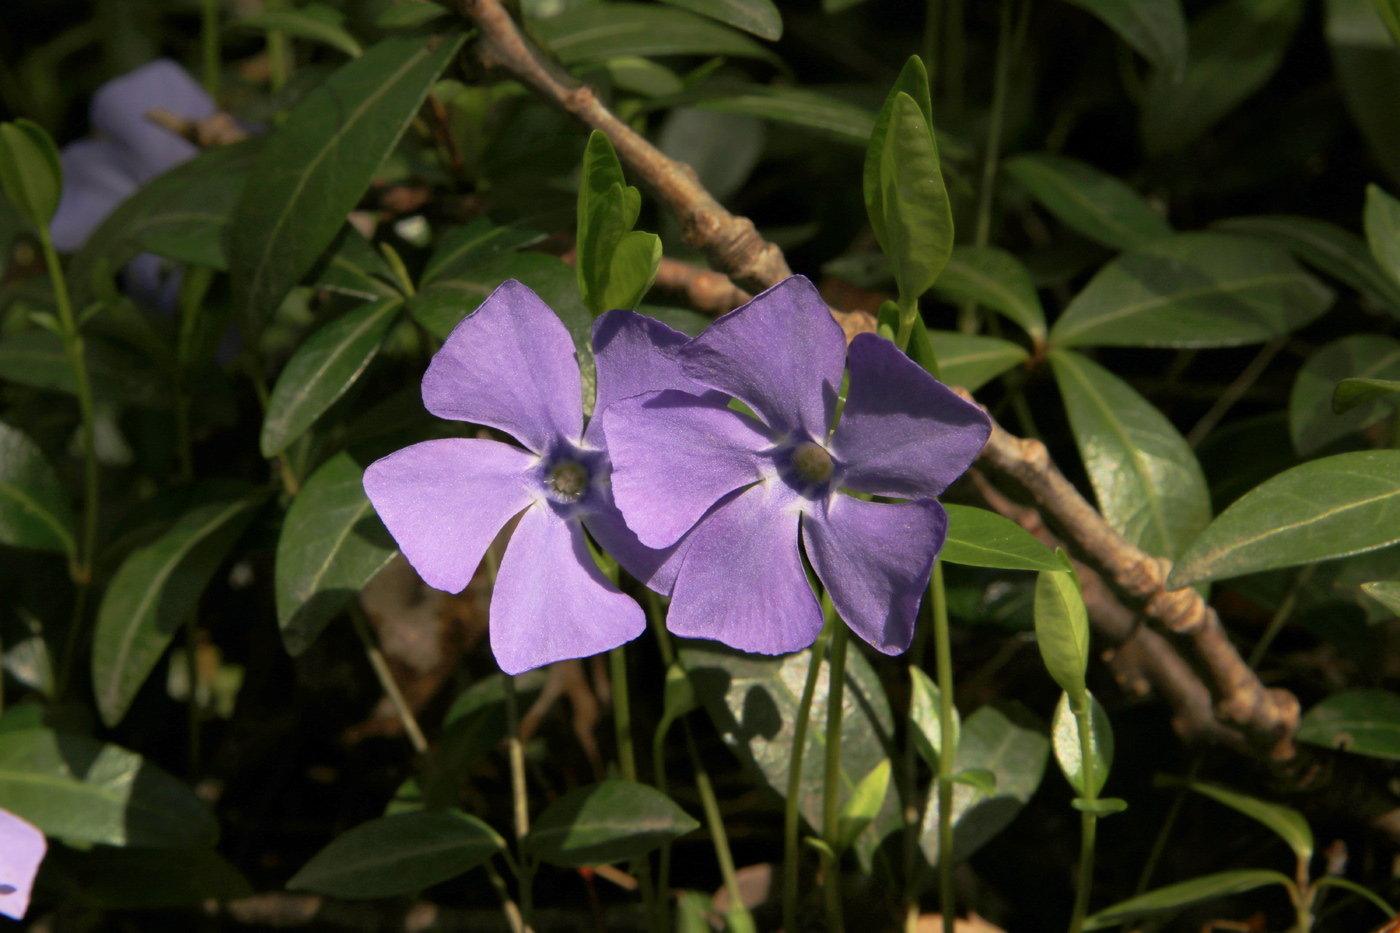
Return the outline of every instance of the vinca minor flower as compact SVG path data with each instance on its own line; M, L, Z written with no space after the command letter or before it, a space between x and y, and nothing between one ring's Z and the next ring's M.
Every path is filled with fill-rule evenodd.
M861 333L849 345L810 281L794 275L751 300L675 351L681 371L693 381L745 403L756 419L717 401L670 388L613 403L603 415L613 464L613 493L623 516L643 545L662 549L683 540L684 558L674 581L668 627L681 636L715 639L745 651L776 654L804 648L816 640L823 618L799 554L799 542L841 616L855 632L883 653L902 653L912 641L915 614L946 535L947 515L934 498L969 467L990 434L987 415L937 381L884 338ZM849 396L836 424L839 390L849 362ZM909 500L897 503L868 501L869 495Z
M411 564L429 586L452 593L464 590L497 533L514 515L521 515L501 562L491 603L490 641L501 670L512 675L556 661L604 652L637 637L646 625L642 609L603 575L589 550L584 528L632 575L664 591L675 577L672 554L642 547L617 513L609 489L610 465L598 413L620 398L667 387L706 392L684 376L667 352L687 339L654 319L618 309L600 316L592 328L598 379L595 416L584 432L580 375L572 339L561 321L535 293L518 281L508 280L457 326L432 360L421 384L425 406L436 416L490 426L512 435L524 448L492 440L455 438L425 441L396 452L368 466L363 482L367 495Z
M24 820L0 808L0 915L19 920L23 919L28 907L34 880L47 849L46 838L41 831Z

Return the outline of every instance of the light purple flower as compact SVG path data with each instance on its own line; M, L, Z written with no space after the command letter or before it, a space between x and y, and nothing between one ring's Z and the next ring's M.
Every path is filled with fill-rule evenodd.
M29 905L34 880L47 849L46 838L41 831L24 820L0 808L0 914L16 920L22 920Z
M861 333L847 349L843 333L809 280L794 275L722 318L674 353L682 372L697 383L740 400L757 415L757 420L716 401L672 389L617 401L603 414L613 465L613 494L622 514L645 547L666 548L680 541L686 552L674 583L668 625L678 635L719 640L741 650L774 655L804 648L816 640L823 616L806 576L798 541L846 624L880 651L893 655L908 649L919 604L947 530L947 515L934 498L969 467L990 434L986 414L941 384L884 338ZM844 409L833 431L839 389L849 363L849 389ZM899 503L869 501L869 496L913 500Z
M492 540L513 516L520 517L501 562L491 605L490 642L501 669L512 675L556 661L604 652L638 636L646 625L642 610L603 575L590 552L584 529L631 574L658 589L670 588L678 562L671 551L658 552L642 546L617 513L611 498L606 440L596 414L585 433L581 404L581 380L572 339L556 315L531 289L509 279L457 326L431 361L421 387L426 408L440 417L489 426L512 435L524 448L486 439L443 439L414 444L370 465L363 479L367 495L411 564L431 587L454 593L466 588ZM685 377L667 353L687 339L658 321L627 311L609 311L593 324L598 381L595 411L601 411L617 399L663 388L706 391Z

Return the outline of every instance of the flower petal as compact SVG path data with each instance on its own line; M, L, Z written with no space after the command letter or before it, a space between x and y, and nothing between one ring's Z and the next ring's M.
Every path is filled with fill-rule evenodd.
M490 642L498 664L505 673L514 675L565 659L584 657L610 650L640 635L646 624L642 608L608 581L594 561L579 522L563 520L545 505L526 509L506 548L491 603Z
M78 249L116 206L137 189L138 182L125 167L123 154L117 146L107 141L91 139L77 141L63 148L60 157L64 178L63 190L55 214L50 223L50 233L56 249L62 252L71 252Z
M158 59L103 84L93 96L90 115L92 126L124 148L127 168L142 182L196 155L199 150L193 143L148 118L149 110L163 109L190 120L199 120L213 116L217 109L213 100L182 66L169 59Z
M799 650L813 644L824 622L819 604L808 582L798 550L799 497L776 479L730 496L710 513L686 539L690 543L673 590L667 628L683 637L715 639L742 651L773 655Z
M18 921L23 919L28 908L34 881L47 849L47 842L43 833L26 821L0 808L0 914Z
M801 429L814 439L824 439L834 411L845 366L845 336L811 282L803 276L791 276L719 319L677 352L683 372L699 383L742 400L780 436Z
M183 281L183 268L176 262L151 253L141 253L134 257L127 265L123 273L123 281L127 294L139 305L170 317L174 317L178 309L179 295Z
M466 588L488 546L509 519L531 504L532 496L526 479L537 458L502 442L473 439L439 439L412 445L379 460L367 467L362 484L371 502L410 563L429 586L454 594Z
M725 493L763 478L768 461L758 453L773 445L761 425L718 402L671 390L616 401L603 415L613 469L611 480L613 496L627 523L646 547L663 548L677 542Z
M689 537L684 537L672 546L658 550L647 547L641 543L615 507L585 514L581 521L600 546L612 556L632 577L660 594L669 596L688 548Z
M898 504L871 503L838 493L822 507L805 512L802 523L807 555L842 618L860 637L885 654L897 654L909 649L919 604L929 581L934 560L946 538L948 517L942 506L933 498Z
M860 334L852 342L849 350L850 376L846 405L832 440L832 451L846 466L841 485L860 492L912 499L939 495L974 462L990 434L990 420L981 409L958 396L902 353L890 340L871 334Z
M614 401L648 392L673 389L703 396L706 391L683 373L674 352L691 338L653 318L626 309L615 309L602 314L592 326L592 343L597 364L597 390L595 411L600 412Z
M578 443L582 432L581 384L574 344L561 320L532 290L513 278L502 283L480 306L457 325L430 363L421 388L426 409L440 417L491 426L511 434L525 446L541 454L557 436Z

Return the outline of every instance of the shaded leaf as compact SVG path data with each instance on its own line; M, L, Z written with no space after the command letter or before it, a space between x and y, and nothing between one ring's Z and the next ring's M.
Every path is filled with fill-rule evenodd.
M1334 694L1311 708L1303 717L1296 736L1300 741L1357 754L1391 760L1400 760L1400 695L1385 690L1363 689Z
M934 286L937 292L955 301L976 301L1003 313L1026 331L1037 344L1043 342L1046 331L1044 312L1028 271L1012 254L996 247L955 246L947 263Z
M1117 178L1088 164L1066 156L1048 153L1036 153L1017 156L1005 161L1001 167L1063 223L1092 240L1114 249L1134 249L1171 234L1172 229L1165 219L1129 186Z
M92 334L84 334L84 358L92 391L95 398L149 408L170 408L171 400L168 382L139 357ZM72 366L60 336L47 330L22 331L0 340L0 379L37 388L76 396L76 384Z
M942 381L974 391L999 375L1029 359L1029 354L1018 345L996 338L945 331L928 330L927 334L936 357Z
M862 107L809 89L766 85L746 84L726 89L720 96L695 101L694 106L700 109L746 115L815 130L840 141L864 146L870 138L874 124L874 114Z
M1184 74L1187 62L1187 26L1180 0L1069 0L1074 4L1088 10L1116 32L1126 42L1157 68L1178 81Z
M1393 410L1391 406L1373 401L1340 415L1334 407L1333 399L1338 383L1350 377L1391 379L1400 378L1400 341L1380 334L1356 334L1327 344L1309 356L1300 369L1292 387L1288 408L1289 431L1295 450L1302 455L1311 454L1342 437L1362 429L1382 419Z
M1368 244L1372 255L1381 269L1395 284L1400 285L1400 202L1376 185L1368 185L1364 221Z
M1128 920L1145 915L1176 909L1273 884L1293 887L1290 879L1276 871L1249 869L1222 872L1167 886L1121 902L1094 914L1085 920L1084 930L1094 930L1117 926Z
M511 252L538 242L545 237L541 232L510 226L498 226L480 216L464 226L452 230L443 236L424 269L419 286L426 288L439 278L448 278L496 256L501 253Z
M76 555L76 525L68 492L36 444L18 429L0 422L0 544Z
M1393 186L1400 185L1400 112L1392 105L1400 89L1400 52L1370 0L1327 0L1324 31L1330 50L1336 82L1352 118L1366 140L1375 165L1388 174Z
M1064 691L1077 701L1086 695L1085 679L1090 649L1090 637L1087 614L1077 577L1070 571L1061 570L1039 572L1035 593L1035 621L1036 639L1047 670Z
M1065 569L1053 552L1014 522L986 509L949 504L944 507L949 515L948 537L938 559L957 564L1004 569L1040 571L1059 571Z
M63 172L57 147L46 131L32 120L20 119L13 122L0 123L0 186L11 204L18 208L35 228L46 231L58 205L63 185Z
M347 224L324 258L307 278L314 287L367 300L400 296L398 289L389 283L393 281L394 275L383 255L355 229Z
M1227 806L1261 823L1273 831L1287 843L1301 862L1305 863L1311 858L1314 848L1313 834L1305 818L1297 810L1235 792L1206 782L1184 781L1181 785ZM1173 780L1164 783L1174 784L1179 783Z
M551 802L534 823L524 847L536 857L553 864L573 867L614 862L643 855L698 828L700 824L657 789L634 782L614 779L575 789Z
M783 27L781 14L771 0L664 0L671 4L728 24L767 40L775 41L782 37Z
M941 695L938 687L921 668L911 665L910 723L913 727L912 734L918 750L931 769L938 772L942 745L940 709ZM960 719L955 708L953 715L953 738L954 748L958 747Z
M443 721L443 729L423 783L422 798L431 806L453 806L460 802L463 786L472 768L505 740L508 726L506 712L505 675L497 672L474 683L455 698ZM528 709L538 696L547 678L547 669L538 669L515 677L514 682L519 704Z
M1400 393L1400 381L1362 378L1348 378L1338 383L1332 401L1334 411L1340 414L1370 402Z
M336 49L353 58L361 55L363 50L357 40L342 27L343 15L338 11L319 3L312 3L298 9L290 8L265 9L240 18L232 25L269 31L278 31L292 37L318 42Z
M623 56L718 55L775 59L770 51L742 34L685 10L653 5L623 2L610 2L596 5L581 5L554 16L532 22L533 33L565 64L569 65Z
M1114 742L1110 719L1098 700L1086 691L1090 705L1091 733L1090 748L1092 759L1093 786L1091 793L1084 780L1083 749L1078 723L1068 693L1063 694L1057 706L1052 726L1052 743L1056 760L1069 783L1081 797L1097 797L1107 780L1114 758Z
M226 901L252 896L255 891L236 867L211 848L147 848L98 845L84 851L57 847L50 850L43 866L43 884L58 889L64 898L91 907L109 910L147 910L204 905L209 900Z
M1361 585L1364 592L1384 605L1394 613L1400 616L1400 582L1379 581L1381 582L1369 582Z
M884 249L887 243L887 236L882 179L882 165L896 100L900 93L904 93L917 103L929 127L933 126L932 108L929 87L929 79L924 63L916 54L907 60L874 120L870 133L863 169L862 187L867 213L878 241Z

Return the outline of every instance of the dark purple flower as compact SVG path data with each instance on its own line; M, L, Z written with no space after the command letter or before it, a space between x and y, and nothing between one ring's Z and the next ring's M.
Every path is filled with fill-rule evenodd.
M613 465L613 494L624 518L644 546L663 549L680 543L686 552L673 586L668 626L681 636L715 639L745 651L774 655L803 648L815 641L823 616L806 576L798 541L847 625L877 649L893 655L909 648L917 608L946 535L947 515L935 498L975 460L990 432L989 420L981 410L957 396L883 338L862 333L849 345L809 280L795 275L753 299L674 352L683 373L697 383L742 401L758 419L733 411L724 402L670 389L612 403L604 415ZM844 409L833 431L839 390L849 363L849 389ZM869 501L870 495L909 500L898 503Z
M601 424L596 416L584 431L579 368L572 340L560 320L536 294L518 281L508 280L457 326L431 362L422 384L425 407L440 417L489 426L514 436L524 448L491 440L454 438L418 443L371 464L364 476L364 490L407 558L428 585L452 593L466 588L493 538L513 516L520 516L501 563L491 604L490 641L501 669L512 675L556 661L604 652L638 636L646 625L642 610L603 575L589 550L584 528L631 574L657 588L668 588L675 575L673 554L644 548L619 517L610 497L610 466ZM666 388L705 391L683 376L668 352L687 338L656 321L628 311L610 311L595 322L593 335L598 377L596 412L629 395Z
M24 820L0 808L0 914L16 920L22 920L28 908L34 880L47 848L46 838L41 831Z

